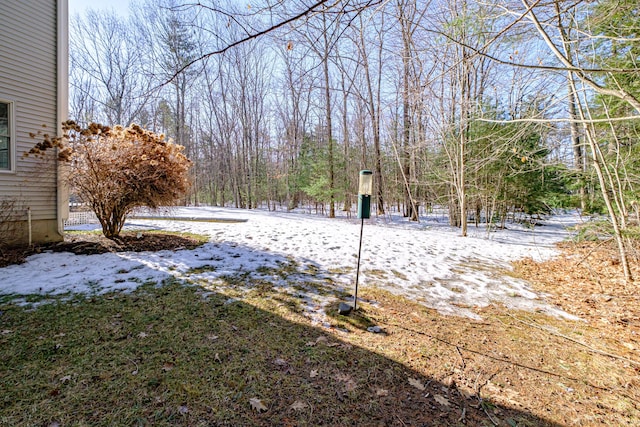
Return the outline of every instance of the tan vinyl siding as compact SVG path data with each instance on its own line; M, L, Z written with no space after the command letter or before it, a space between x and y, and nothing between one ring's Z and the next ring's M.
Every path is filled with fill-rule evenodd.
M33 220L56 220L56 174L55 163L50 155L49 159L24 158L23 154L31 148L36 141L29 136L30 132L41 132L55 135L58 124L57 111L57 0L0 0L0 100L13 102L14 110L15 141L14 150L15 168L13 172L0 171L0 197L12 197L22 202L26 207L30 207Z

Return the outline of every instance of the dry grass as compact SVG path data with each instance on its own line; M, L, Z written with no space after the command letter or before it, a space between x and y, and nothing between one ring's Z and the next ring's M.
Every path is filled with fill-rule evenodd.
M585 290L590 279L573 286L582 266L524 263L518 264L517 275L530 278L549 277L549 283L536 283L567 311L582 315L585 321L560 320L537 313L518 312L495 306L476 310L483 321L443 316L420 305L363 285L358 312L348 317L338 316L331 308L331 328L313 327L294 296L266 283L256 283L254 290L233 301L226 295L175 282L143 286L133 293L81 298L41 305L35 309L0 303L0 425L212 425L299 426L334 425L444 426L639 425L640 403L637 306L631 305L625 293L610 292L614 297L593 300ZM296 265L284 265L279 273L283 278L296 273ZM578 259L577 248L569 247L563 261ZM366 330L375 325L383 330L379 334ZM609 286L601 280L591 290ZM619 311L606 308L613 300ZM564 276L564 285L552 288Z

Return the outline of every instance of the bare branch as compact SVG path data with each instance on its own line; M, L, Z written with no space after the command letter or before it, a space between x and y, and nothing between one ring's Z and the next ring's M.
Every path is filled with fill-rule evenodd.
M220 49L202 55L192 60L176 71L168 80L165 84L170 82L176 78L181 73L196 63L200 62L212 56L221 54L226 52L230 49L234 47L269 33L286 25L318 11L317 9L324 5L329 0L319 0L316 3L302 11L296 15L270 26L263 30L255 32L227 45Z
M613 117L601 119L583 119L561 118L557 118L553 119L549 118L530 118L514 119L502 120L478 118L476 120L489 123L505 124L510 123L523 123L527 122L536 123L574 123L585 124L606 123L627 121L636 120L640 120L640 116L626 116L624 117Z
M586 84L598 93L602 95L606 95L615 97L625 101L635 109L640 114L640 101L624 89L620 88L616 90L605 87L597 83L588 76L585 70L574 66L571 60L565 56L553 42L550 36L545 30L531 7L526 0L521 0L527 8L530 19L547 45L556 57L559 60L568 68L573 68L573 72Z

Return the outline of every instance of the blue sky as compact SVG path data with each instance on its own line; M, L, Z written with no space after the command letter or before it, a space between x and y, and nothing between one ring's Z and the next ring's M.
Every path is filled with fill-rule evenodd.
M70 15L77 13L83 14L85 10L89 8L98 10L113 9L120 14L124 15L128 14L128 7L131 0L69 0L69 11Z

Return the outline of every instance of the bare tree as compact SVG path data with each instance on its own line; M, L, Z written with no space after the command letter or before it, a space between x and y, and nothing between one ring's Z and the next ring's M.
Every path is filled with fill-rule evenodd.
M398 0L396 4L402 42L402 150L403 154L402 165L402 177L404 185L405 200L404 204L405 208L404 216L409 217L411 221L418 221L418 210L416 202L412 193L410 183L412 174L411 143L413 111L423 107L412 102L412 97L416 96L417 91L411 86L415 79L412 74L416 53L414 42L414 34L419 25L419 12L416 0Z
M368 13L366 17L359 13L357 33L354 38L358 54L358 59L363 76L363 86L355 89L361 98L370 118L374 158L373 157L374 169L375 196L377 215L385 215L384 192L384 182L382 170L381 127L381 103L383 51L383 35L385 28L384 14L378 14L379 22L375 21L376 16ZM377 44L371 43L368 39L369 31L373 31ZM370 47L375 50L369 50Z
M144 77L143 69L146 59L146 46L140 40L136 32L136 28L131 19L120 16L114 11L99 12L94 10L88 10L85 16L76 16L71 22L70 50L72 95L74 109L79 120L99 120L113 125L118 124L127 125L140 119L142 111L146 108L151 96L152 81ZM99 111L94 107L99 105Z

